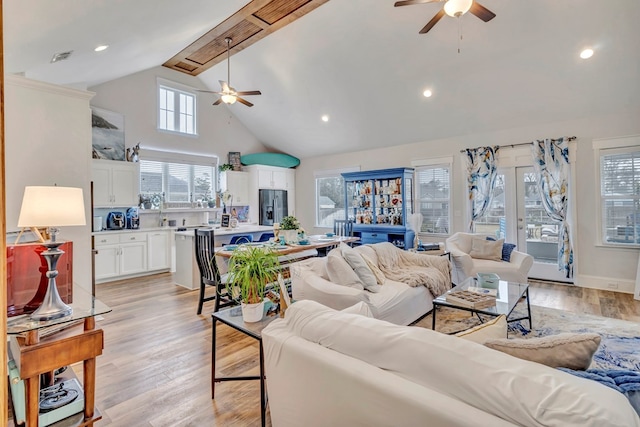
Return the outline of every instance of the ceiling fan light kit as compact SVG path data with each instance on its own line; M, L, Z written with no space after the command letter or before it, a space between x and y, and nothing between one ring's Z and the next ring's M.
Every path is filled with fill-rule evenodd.
M458 17L466 13L471 7L473 0L448 0L444 6L444 10L446 14L452 17Z

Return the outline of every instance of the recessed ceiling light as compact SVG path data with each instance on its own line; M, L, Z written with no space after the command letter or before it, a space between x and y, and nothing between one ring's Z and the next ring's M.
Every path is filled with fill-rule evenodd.
M96 52L98 52L106 50L109 46L110 45L99 45L101 46L97 46L94 50Z
M329 116L327 115L322 115L321 120L324 122L328 122L329 120Z
M432 96L432 91L428 89L423 92L423 94L426 98L427 96L427 98Z
M583 59L587 59L592 57L594 53L594 52L592 49L588 48L581 51L580 56Z

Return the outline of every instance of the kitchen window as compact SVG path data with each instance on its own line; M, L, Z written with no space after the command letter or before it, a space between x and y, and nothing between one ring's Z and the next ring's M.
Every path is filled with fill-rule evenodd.
M196 122L196 94L189 91L172 87L165 84L159 83L158 88L158 129L166 131L175 132L191 135L197 135Z
M451 197L451 181L450 177L452 162L451 158L442 159L424 160L412 162L415 167L416 183L416 196L417 212L423 214L423 220L419 233L444 235L449 234Z
M171 207L191 207L192 202L204 202L215 199L215 165L192 164L145 160L140 160L140 186L141 196L157 204L158 199L167 203Z
M640 145L631 146L605 147L615 145L610 143L598 150L600 195L599 202L601 234L602 243L606 245L627 246L637 247L640 243ZM632 138L612 140L619 143ZM640 138L636 138L636 144L640 142Z

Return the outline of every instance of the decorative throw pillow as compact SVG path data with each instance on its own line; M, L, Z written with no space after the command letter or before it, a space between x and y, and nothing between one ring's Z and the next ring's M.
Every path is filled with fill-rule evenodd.
M487 259L492 260L501 261L502 257L502 247L505 239L501 239L496 241L489 241L483 238L475 237L472 240L472 246L471 250L469 254L472 258L481 259Z
M505 315L501 315L489 321L476 326L464 331L455 334L455 336L459 337L481 344L491 340L501 339L507 337L507 321Z
M555 368L562 367L577 370L586 370L591 363L593 355L598 348L601 340L600 335L593 333L576 334L572 333L564 333L545 337L526 339L498 339L485 342L485 346L511 355L522 359L540 363Z
M510 261L511 254L516 247L516 245L511 243L506 243L506 241L503 245L502 250L502 260L507 262L511 262ZM489 236L485 239L491 241L495 241L496 239L490 236Z
M386 276L384 274L380 269L377 264L366 255L361 253L362 254L360 254L367 264L376 278L377 284L382 285L384 284L386 280Z
M341 242L340 249L343 257L357 275L366 290L376 293L380 291L380 287L377 283L377 279L365 261L359 253L349 246Z
M364 290L364 284L348 263L343 257L339 247L330 251L327 256L326 267L327 274L331 282L341 285L350 287L361 290Z

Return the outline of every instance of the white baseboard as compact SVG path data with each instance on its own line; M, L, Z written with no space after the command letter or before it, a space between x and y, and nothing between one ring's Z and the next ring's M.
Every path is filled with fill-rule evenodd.
M587 288L605 290L626 293L635 295L635 280L615 279L604 277L584 275L579 275L574 279L574 284L578 286Z

